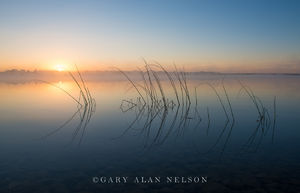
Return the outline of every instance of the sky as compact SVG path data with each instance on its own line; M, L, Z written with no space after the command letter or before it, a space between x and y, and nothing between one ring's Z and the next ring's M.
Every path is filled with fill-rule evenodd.
M167 67L175 65L184 67L188 71L250 72L300 72L300 0L277 0L228 0L224 1L204 0L111 0L104 1L100 0L35 0L0 0L0 70L14 69L39 70L58 70L67 69L75 63L83 70L109 70L113 67L118 67L124 69L132 69L143 66L143 59L152 62L158 62Z

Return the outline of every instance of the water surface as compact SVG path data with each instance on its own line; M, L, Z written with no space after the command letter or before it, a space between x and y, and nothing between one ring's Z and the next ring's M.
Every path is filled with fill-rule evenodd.
M141 111L141 106L131 108L129 104L121 105L123 100L134 101L140 100L137 92L128 81L90 81L86 82L97 105L96 109L87 125L77 131L83 111L78 112L78 105L65 93L50 84L32 81L21 83L0 83L0 149L1 153L0 168L0 192L169 192L291 192L299 192L300 170L300 139L299 122L300 105L299 76L231 76L225 77L215 76L191 77L187 83L189 89L191 104L187 115L185 115L188 105L184 107L173 106L168 109L165 115L162 110L148 125L150 113L145 110L136 122L135 120ZM198 176L207 177L207 183L175 184L136 184L132 183L110 184L93 183L92 177L126 176L130 177L141 176ZM261 127L257 110L251 99L241 88L240 82L250 88L262 102L269 114L269 126ZM80 92L73 81L57 81L51 82L78 97ZM161 83L169 100L177 100L167 79ZM229 116L228 121L216 93L207 83L211 84L219 93ZM233 110L233 120L222 84L225 87ZM276 106L274 114L274 97L276 97ZM193 93L197 87L197 96Z

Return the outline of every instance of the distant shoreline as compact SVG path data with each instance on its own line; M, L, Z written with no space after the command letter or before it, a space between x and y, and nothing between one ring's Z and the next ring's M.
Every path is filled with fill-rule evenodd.
M276 72L268 73L248 72L223 72L203 71L194 71L192 72L190 71L185 72L189 75L281 75L296 76L300 76L300 73L274 73ZM67 71L61 72L56 71L36 70L32 71L28 70L19 70L13 69L11 70L0 71L0 76L3 75L61 75L59 76L64 75L68 73ZM118 71L81 71L82 73L87 75L108 74L120 74L120 72ZM123 72L133 74L136 73L141 73L138 71L133 70L131 71L125 71ZM165 73L162 71L156 71L159 73Z

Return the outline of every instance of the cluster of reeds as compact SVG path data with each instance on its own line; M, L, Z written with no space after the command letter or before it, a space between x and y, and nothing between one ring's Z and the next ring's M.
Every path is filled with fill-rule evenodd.
M62 125L43 136L42 139L44 139L58 132L70 123L77 115L79 118L79 122L78 122L76 127L75 128L71 139L71 143L77 139L75 138L79 138L78 141L78 145L80 145L84 136L86 129L87 126L90 121L92 116L96 110L96 102L94 98L92 96L79 70L75 64L76 69L76 73L72 73L70 70L68 73L79 90L79 95L80 96L76 97L64 89L52 83L46 81L38 80L51 85L59 89L69 96L69 97L77 103L77 109L71 117L65 121Z
M223 143L221 151L221 155L223 154L230 138L235 122L235 118L230 98L227 92L227 90L224 84L223 79L222 82L222 86L223 96L216 88L216 87L209 83L204 83L207 85L212 89L215 94L218 101L226 118L224 122L224 125L219 135L214 144L210 147L206 153L208 153L212 151L221 141L224 137L225 142ZM208 121L207 130L207 135L210 128L210 124L211 120L210 121L209 107L207 107L207 117ZM227 131L227 136L226 134Z
M174 128L176 122L179 120L180 124L178 125L178 129L184 127L191 118L190 115L191 104L190 93L187 83L187 74L183 71L178 71L177 68L172 72L167 71L160 63L150 64L145 61L144 69L138 69L142 81L138 82L138 83L131 79L127 73L121 70L119 70L127 79L138 94L138 97L134 99L123 100L120 107L123 112L126 112L130 110L135 110L137 116L122 135L124 135L136 122L145 117L145 121L142 130L146 134L147 140L152 129L152 122L159 121L154 138L151 144L157 143L161 143L164 141ZM174 116L166 132L162 129L165 127L166 119L170 111L175 112ZM172 97L165 92L166 86L171 88L175 97ZM164 78L169 84L167 85L163 85Z
M199 128L203 119L206 119L207 127L206 125L207 136L211 125L211 114L208 106L206 109L206 116L201 116L198 104L199 103L197 94L200 85L194 88L194 100L192 100L192 90L188 84L188 74L183 70L178 70L175 66L173 71L167 71L163 66L158 63L150 64L145 61L144 69L138 69L142 81L135 81L124 71L118 69L126 78L130 83L132 87L136 90L138 97L130 99L123 99L120 107L123 112L134 111L136 114L135 118L129 125L127 129L123 132L122 136L143 119L143 123L140 129L141 133L146 137L145 146L151 146L155 144L162 144L172 133L176 132L178 136L183 135L192 120L195 129ZM221 152L224 152L231 135L235 122L235 117L232 103L225 86L222 80L221 94L215 86L210 83L203 84L209 86L215 94L217 100L224 114L225 119L224 126L217 139L208 152L212 151L222 140L224 141ZM262 132L267 128L273 125L273 131L274 131L276 120L276 102L274 99L274 115L272 124L268 109L250 88L241 84L241 90L246 92L257 109L258 117L257 121ZM166 88L171 88L172 94L165 92ZM170 124L166 124L168 116Z
M243 91L245 92L248 97L249 97L255 108L258 116L256 121L257 125L252 134L249 138L245 144L242 149L244 151L250 151L254 145L254 151L256 151L260 145L264 136L268 133L270 128L272 127L273 132L272 133L272 141L273 143L276 121L276 97L274 97L273 106L273 115L272 119L271 116L269 112L270 111L259 97L255 95L255 94L251 88L247 86L240 82L241 88L239 94Z
M137 98L123 100L120 107L123 112L126 112L133 109L136 113L136 117L133 121L121 136L125 134L130 129L140 120L145 117L145 123L141 130L147 132L141 132L146 134L146 139L149 139L150 133L154 131L154 138L150 144L150 145L163 143L171 133L172 131L176 131L178 136L183 135L191 120L196 120L195 128L199 127L202 120L198 107L197 91L197 87L194 88L194 93L195 99L193 104L191 88L189 88L187 80L188 73L183 70L178 70L176 66L174 67L174 71L167 71L160 63L150 64L145 61L144 69L137 69L141 77L141 82L135 82L126 72L119 70L127 79L138 94ZM226 108L223 101L215 87L210 84L207 84L213 89L217 96L229 122L230 114L234 123L234 116L229 97L225 87L223 84L223 89L225 93L229 108L229 109ZM207 109L207 116L208 120L207 131L210 126L210 115L208 107ZM166 87L171 88L172 94L167 95L165 92ZM169 125L165 126L168 115L171 115L171 120ZM154 128L152 127L155 120L160 123L154 125L159 127ZM164 80L165 85L161 84Z

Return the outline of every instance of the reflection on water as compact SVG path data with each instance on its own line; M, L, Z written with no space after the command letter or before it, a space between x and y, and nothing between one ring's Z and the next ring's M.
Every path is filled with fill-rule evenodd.
M90 121L92 116L94 113L96 109L96 103L95 99L91 96L89 89L83 79L79 71L77 71L78 76L79 80L70 72L69 73L72 78L74 82L77 86L79 90L79 98L77 99L70 93L65 89L62 86L62 82L60 81L58 86L49 82L41 81L42 82L49 84L62 91L77 103L77 109L74 114L61 125L61 126L42 137L42 138L46 138L58 132L65 127L78 115L79 115L79 122L74 131L72 137L71 143L75 140L78 135L79 135L79 140L78 145L80 145L84 136L87 126Z
M239 113L232 109L232 99L229 95L223 79L221 80L219 85L214 85L207 81L200 82L194 81L189 85L188 77L186 73L176 71L172 73L164 70L164 74L159 74L153 70L151 66L147 64L145 72L140 71L141 77L141 81L135 81L128 75L124 72L122 72L131 84L136 93L137 97L128 99L123 99L120 108L123 113L133 112L134 119L121 135L122 136L131 130L134 126L140 127L140 134L144 136L144 147L156 145L162 145L171 135L181 138L190 127L194 131L201 128L201 121L206 122L206 134L208 135L210 128L212 116L217 116L214 121L218 122L222 119L221 115L211 115L208 106L204 109L208 115L202 116L198 104L205 104L206 101L198 101L198 87L200 92L207 91L202 87L205 86L214 93L210 97L216 98L212 105L219 104L219 111L223 111L224 121L224 128L217 134L215 142L206 153L212 151L220 142L224 137L224 142L220 151L222 155L230 139L235 123L235 113ZM272 126L272 141L274 136L276 121L276 97L274 97L273 105L273 109L269 109L250 87L246 85L237 79L235 83L240 85L239 91L236 95L242 95L243 91L250 100L257 112L257 116L256 120L257 124L253 132L243 147L243 151L251 148L255 145L257 149ZM244 117L250 116L245 113ZM163 78L167 79L162 82ZM273 116L270 115L271 111Z
M29 82L25 84L8 84L0 83L0 144L1 158L0 165L0 192L45 192L49 190L56 192L116 192L120 191L169 192L179 191L190 192L201 191L206 192L261 191L299 192L300 173L294 169L299 167L300 134L297 126L299 122L300 93L298 89L300 78L287 76L230 76L225 78L217 76L204 76L197 78L186 78L186 84L174 81L174 85L170 84L168 77L160 81L161 91L156 82L154 86L146 90L139 86L141 97L128 81L91 81L86 84L97 105L97 109L80 106L63 92L49 84L38 82ZM207 184L158 184L154 185L132 184L93 184L92 176L208 176ZM74 81L61 81L54 84L66 90L82 103L84 100ZM145 81L141 79L133 82L146 88ZM69 145L73 138L82 145L78 146Z

